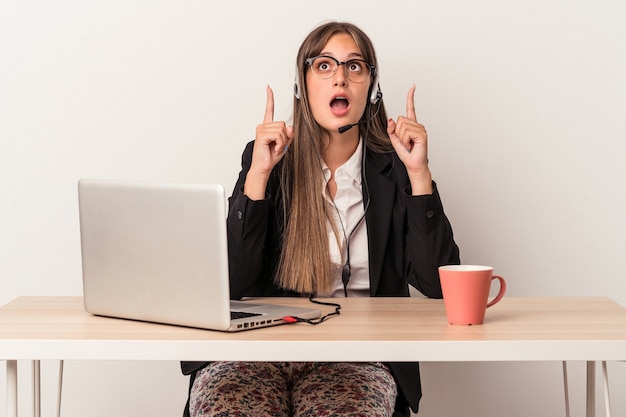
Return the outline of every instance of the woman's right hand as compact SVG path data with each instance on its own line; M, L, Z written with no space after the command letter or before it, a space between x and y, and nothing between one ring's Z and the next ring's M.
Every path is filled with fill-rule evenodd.
M263 123L257 126L251 165L244 186L244 192L250 199L255 200L265 199L267 181L272 170L284 155L294 138L293 126L287 126L284 121L274 121L274 98L272 89L268 86L265 112Z

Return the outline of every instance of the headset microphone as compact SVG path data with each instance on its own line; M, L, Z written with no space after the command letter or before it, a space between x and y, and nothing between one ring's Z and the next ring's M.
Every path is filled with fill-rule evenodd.
M381 103L380 99L382 98L382 91L381 93L379 89L376 93L376 100L371 104L377 104L376 112L370 117L368 119L362 120L356 123L345 125L338 128L338 133L342 134L349 130L353 127L362 124L367 123L373 120L379 112Z
M360 122L343 126L339 127L338 130L339 133L344 133L349 130L353 127L363 123L366 121L360 121Z

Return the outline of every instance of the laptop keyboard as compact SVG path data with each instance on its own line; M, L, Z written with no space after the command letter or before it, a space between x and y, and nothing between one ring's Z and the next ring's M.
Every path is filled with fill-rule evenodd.
M231 311L231 320L259 316L263 314L240 311Z

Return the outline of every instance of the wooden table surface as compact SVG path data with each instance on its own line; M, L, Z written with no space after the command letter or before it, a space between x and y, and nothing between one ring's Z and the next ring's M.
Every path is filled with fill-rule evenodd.
M455 361L626 360L626 310L609 298L601 297L526 298L506 297L498 304L488 309L484 325L469 326L448 325L442 300L417 298L364 298L332 299L342 305L341 314L317 326L301 323L230 333L94 316L84 311L81 297L21 297L0 308L0 359L152 360L236 360L417 361ZM306 298L269 298L255 301L296 305L311 305ZM321 307L325 313L333 310L329 307Z

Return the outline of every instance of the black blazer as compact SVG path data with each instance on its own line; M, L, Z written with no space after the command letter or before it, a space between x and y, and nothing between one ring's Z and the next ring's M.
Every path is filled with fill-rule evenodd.
M411 196L410 183L404 166L395 153L377 154L367 151L363 189L364 195L369 192L370 203L366 213L371 296L409 296L409 283L429 298L442 298L438 267L442 265L460 263L459 250L454 241L451 226L444 213L441 201L435 184L433 194L426 196ZM298 294L278 288L272 280L281 249L282 208L278 173L281 165L275 168L268 182L266 200L252 201L243 194L243 185L252 160L253 141L247 145L242 157L242 169L232 195L229 200L228 229L231 299L256 296L294 296ZM401 414L408 415L407 405L417 413L421 392L419 369L418 363L394 363L388 364L397 383L399 392L396 408ZM183 373L194 376L196 371L206 366L207 362L182 362Z

